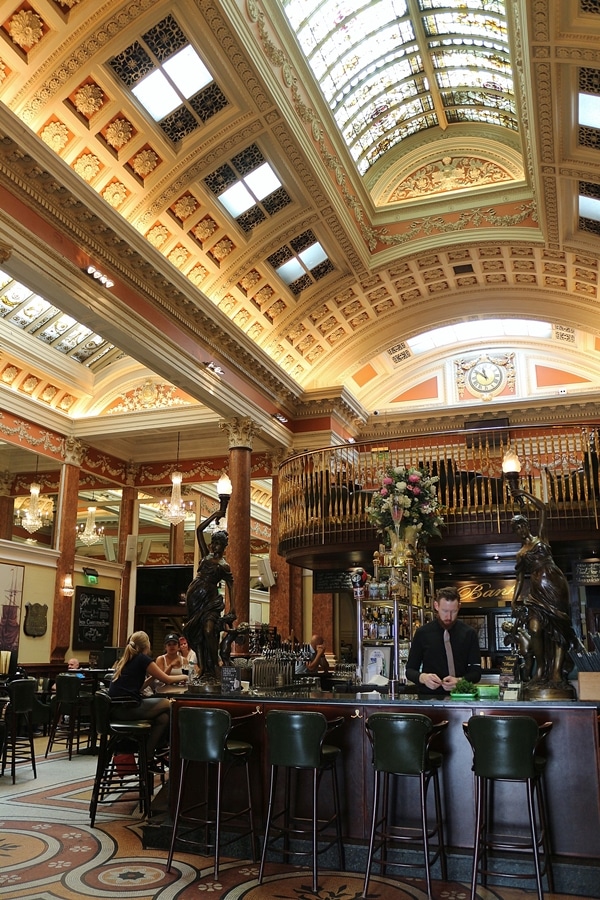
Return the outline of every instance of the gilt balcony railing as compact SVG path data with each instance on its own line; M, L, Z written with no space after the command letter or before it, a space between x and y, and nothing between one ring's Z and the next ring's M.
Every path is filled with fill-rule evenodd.
M375 527L369 522L367 511L373 493L381 487L384 470L389 466L425 466L439 478L438 493L445 522L444 536L495 535L510 532L510 520L517 510L503 479L502 460L507 449L515 450L522 464L521 485L548 504L548 524L553 532L596 532L600 526L600 489L598 455L600 427L597 423L541 427L508 427L423 434L410 438L393 438L336 446L302 453L285 460L279 470L279 553L285 557L298 550L356 544L377 544Z

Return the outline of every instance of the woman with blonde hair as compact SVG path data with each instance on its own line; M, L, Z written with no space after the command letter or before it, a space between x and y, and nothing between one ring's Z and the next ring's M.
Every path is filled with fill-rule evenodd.
M169 725L170 701L165 697L146 697L141 694L147 678L154 678L166 684L178 684L187 682L187 677L180 675L167 675L150 656L151 649L148 635L141 630L132 634L129 638L122 657L116 663L113 676L109 686L109 694L112 700L135 700L138 706L119 709L118 701L112 705L112 716L115 721L145 720L153 723L147 745L148 758L151 763L159 743Z

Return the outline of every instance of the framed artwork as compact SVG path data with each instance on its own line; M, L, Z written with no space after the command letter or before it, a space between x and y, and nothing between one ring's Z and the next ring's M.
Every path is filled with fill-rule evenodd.
M18 651L21 620L24 576L24 566L0 563L0 595L1 599L0 636L0 650L9 652Z
M92 587L77 586L75 594L75 608L72 645L74 650L100 650L112 644L113 620L115 595L115 591Z
M489 641L487 619L487 615L461 615L460 619L473 628L477 633L481 651L489 651Z

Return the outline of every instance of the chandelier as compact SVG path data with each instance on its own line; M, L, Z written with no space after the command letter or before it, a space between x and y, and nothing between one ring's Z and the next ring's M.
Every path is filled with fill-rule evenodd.
M16 515L16 521L31 534L35 532L52 521L53 505L51 500L46 500L42 501L40 497L41 486L37 479L39 461L39 457L36 457L36 469L35 473L36 477L29 487L30 493L27 503L23 505ZM51 508L48 511L48 502Z
M181 494L181 486L183 479L183 474L178 469L180 441L180 434L178 433L176 468L171 474L172 487L170 499L165 499L161 501L160 508L160 516L174 526L179 524L193 514L194 502L183 502Z
M96 506L89 506L87 510L87 516L85 524L77 527L77 539L81 542L88 546L95 545L101 541L104 531L104 527L96 525Z
M27 507L21 516L21 525L31 534L40 529L44 523L43 518L41 513L39 496L41 488L40 484L33 481L30 485L30 497Z

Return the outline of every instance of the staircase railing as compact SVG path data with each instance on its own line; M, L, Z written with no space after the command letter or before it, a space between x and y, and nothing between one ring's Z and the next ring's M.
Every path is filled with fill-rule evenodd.
M600 427L597 423L540 427L507 427L422 434L413 437L391 438L329 447L302 453L285 460L279 468L279 551L282 555L301 548L376 541L376 532L366 513L373 494L380 488L386 466L423 466L439 477L438 493L446 526L446 535L488 534L508 532L516 503L510 498L502 473L502 458L509 448L516 452L522 464L521 483L529 492L548 503L548 522L552 530L597 531L600 526L600 487L598 453L600 437Z

